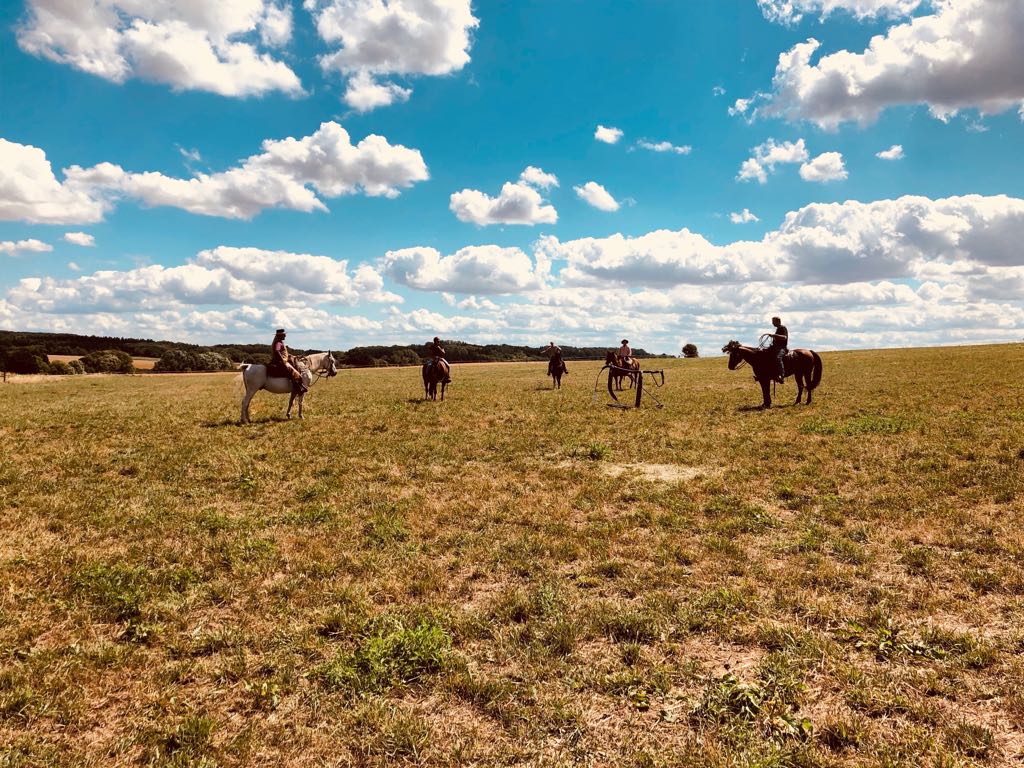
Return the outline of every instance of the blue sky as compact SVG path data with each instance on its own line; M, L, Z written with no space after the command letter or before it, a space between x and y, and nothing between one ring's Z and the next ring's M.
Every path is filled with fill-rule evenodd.
M781 313L800 343L823 349L1018 340L1024 323L1024 258L1008 246L1024 236L1024 56L1014 42L1024 31L1024 11L1015 0L754 0L606 3L536 0L511 3L456 0L226 0L217 19L197 1L83 0L79 17L61 17L55 0L0 3L0 140L0 327L219 341L260 341L280 323L301 346L420 341L435 334L475 341L613 344L624 336L647 349L674 352L686 341L716 349L731 337L751 340ZM361 78L394 101L371 108L352 91ZM336 161L290 155L295 146L338 149ZM577 190L590 182L603 188L607 211L593 206ZM557 177L557 186L519 180L527 166ZM372 133L383 145L337 160ZM940 62L923 57L906 40L929 40ZM596 139L598 125L622 131L615 144Z

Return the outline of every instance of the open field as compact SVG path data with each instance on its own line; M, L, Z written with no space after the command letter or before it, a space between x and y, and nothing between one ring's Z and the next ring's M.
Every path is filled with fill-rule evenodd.
M0 765L323 766L331 765L900 766L1011 766L1024 755L1024 345L824 354L824 379L813 406L750 411L761 399L747 369L729 373L722 358L669 362L663 410L621 411L590 402L597 363L571 363L566 387L552 392L539 364L455 367L448 402L425 402L415 369L349 370L312 388L304 423L282 421L286 398L257 395L251 427L236 426L239 398L233 376L79 377L0 387ZM778 390L783 403L796 395L792 384Z

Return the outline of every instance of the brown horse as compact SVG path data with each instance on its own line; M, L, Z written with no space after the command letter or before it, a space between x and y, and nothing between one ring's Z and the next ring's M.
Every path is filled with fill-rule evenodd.
M610 380L614 381L617 390L623 390L622 383L624 378L629 380L629 388L632 389L636 382L636 378L639 376L640 366L639 361L632 359L627 365L618 353L610 350L606 352L606 366L612 366L609 370L609 376Z
M425 397L436 401L438 392L437 385L441 384L440 393L440 400L444 401L445 390L448 384L451 380L450 375L450 367L446 360L438 360L436 364L430 361L423 364L422 369L422 375L425 391Z
M738 341L730 341L721 350L729 354L728 368L733 371L744 362L748 363L753 370L755 379L761 386L763 397L763 408L771 408L770 384L776 376L777 368L777 360L774 351L741 345ZM811 404L813 390L820 384L822 373L822 360L816 352L806 349L791 350L784 358L785 376L794 376L799 390L794 404L799 404L805 387L807 391L806 404Z
M562 358L561 354L556 354L549 359L548 368L548 375L553 378L553 384L554 388L560 388L562 376L568 373L567 368Z

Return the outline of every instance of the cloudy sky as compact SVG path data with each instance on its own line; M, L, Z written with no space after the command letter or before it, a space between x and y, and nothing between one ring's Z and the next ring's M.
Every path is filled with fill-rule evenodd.
M674 352L691 341L710 353L732 337L752 341L781 314L798 346L832 349L1020 340L1024 334L1024 3L1018 0L656 0L631 2L550 0L2 0L0 12L0 328L171 338L201 343L267 341L275 326L286 325L296 346L346 348L360 344L422 342L435 334L472 341L613 345L624 336L649 351Z

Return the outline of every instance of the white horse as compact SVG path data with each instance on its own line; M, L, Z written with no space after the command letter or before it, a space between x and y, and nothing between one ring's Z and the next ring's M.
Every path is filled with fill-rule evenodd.
M298 418L303 419L303 405L304 393L298 394L294 392L291 379L283 377L267 377L267 366L260 364L247 364L242 366L242 379L246 390L241 406L240 423L249 423L249 403L258 391L263 390L276 394L291 394L286 416L290 418L293 402L298 399ZM330 351L297 358L303 382L307 388L323 377L333 377L337 374L336 362Z

